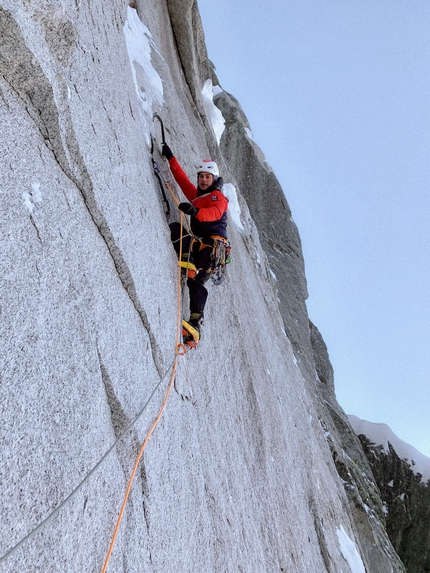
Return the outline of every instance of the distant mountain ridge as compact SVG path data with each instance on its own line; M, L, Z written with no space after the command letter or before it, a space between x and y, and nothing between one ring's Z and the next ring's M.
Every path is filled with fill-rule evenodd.
M377 446L382 446L384 454L390 454L390 444L399 458L407 462L414 473L422 476L423 483L426 483L430 478L430 458L423 454L414 447L400 439L391 429L387 424L379 423L374 423L363 420L353 415L348 415L348 418L354 430L357 435L363 434L372 442Z
M386 424L374 424L350 415L349 419L362 444L380 492L384 505L389 536L396 550L409 573L424 573L430 569L430 490L429 486L430 472L430 459L408 444L398 438Z

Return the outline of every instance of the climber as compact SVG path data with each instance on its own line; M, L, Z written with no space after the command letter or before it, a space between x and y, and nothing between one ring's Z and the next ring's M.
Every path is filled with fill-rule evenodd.
M191 182L167 144L163 143L162 153L168 161L173 176L189 202L180 203L178 207L183 213L191 216L190 228L191 235L186 229L182 228L182 259L180 265L187 268L187 282L190 298L190 319L183 322L184 326L197 343L200 339L201 329L208 292L204 285L210 277L208 270L215 238L220 237L226 240L228 199L222 193L223 180L219 175L218 165L213 160L202 160L197 167L197 187ZM181 224L177 222L170 224L171 238L175 249L179 257L180 248Z

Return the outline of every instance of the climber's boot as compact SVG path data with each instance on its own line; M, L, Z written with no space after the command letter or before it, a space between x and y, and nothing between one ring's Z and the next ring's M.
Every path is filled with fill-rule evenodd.
M203 321L203 314L199 313L191 313L190 317L188 321L182 320L183 331L182 329L184 343L191 347L196 347L199 342L201 338L201 329Z

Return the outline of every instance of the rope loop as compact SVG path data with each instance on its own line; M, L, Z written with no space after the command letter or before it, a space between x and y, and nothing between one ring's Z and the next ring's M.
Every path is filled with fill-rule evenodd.
M179 356L184 356L187 352L187 351L183 343L181 343L177 345L176 350L176 354Z

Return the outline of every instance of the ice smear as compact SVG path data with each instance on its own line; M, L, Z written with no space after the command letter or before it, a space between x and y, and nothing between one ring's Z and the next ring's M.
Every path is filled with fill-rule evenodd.
M202 89L203 101L207 115L210 120L216 136L217 142L219 144L223 132L225 128L225 121L220 110L217 108L213 102L213 96L220 92L217 86L213 88L211 79L207 79Z
M136 91L140 104L141 116L146 140L149 146L150 140L150 132L153 120L153 105L154 101L158 102L161 106L163 102L163 89L162 80L154 68L151 63L151 47L158 52L149 30L140 20L135 9L127 7L127 18L123 28L134 82Z
M238 229L242 232L245 230L240 218L241 210L239 205L237 196L236 189L232 183L228 183L223 185L223 191L224 195L228 198L229 202L229 206L228 211L234 223Z
M342 555L348 564L352 573L366 573L362 560L356 548L355 544L349 537L345 531L342 525L340 525L340 528L337 528L337 534L339 542Z
M42 202L42 197L40 189L40 183L34 181L31 185L32 191L24 191L22 194L23 203L24 207L28 210L30 214L33 214L35 208L35 204Z
M22 196L23 202L23 204L30 214L32 214L34 209L34 206L31 200L31 194L27 192L23 192Z
M350 415L348 417L352 427L357 435L363 434L370 439L370 441L377 445L381 445L386 453L389 454L389 444L391 445L400 459L404 460L408 463L415 474L421 474L424 482L430 479L430 459L412 446L403 441L392 431L388 425L381 423L374 423L362 420L356 416Z
M34 182L31 184L32 190L32 194L33 202L35 203L39 203L43 200L42 199L40 188L40 183L36 182Z

